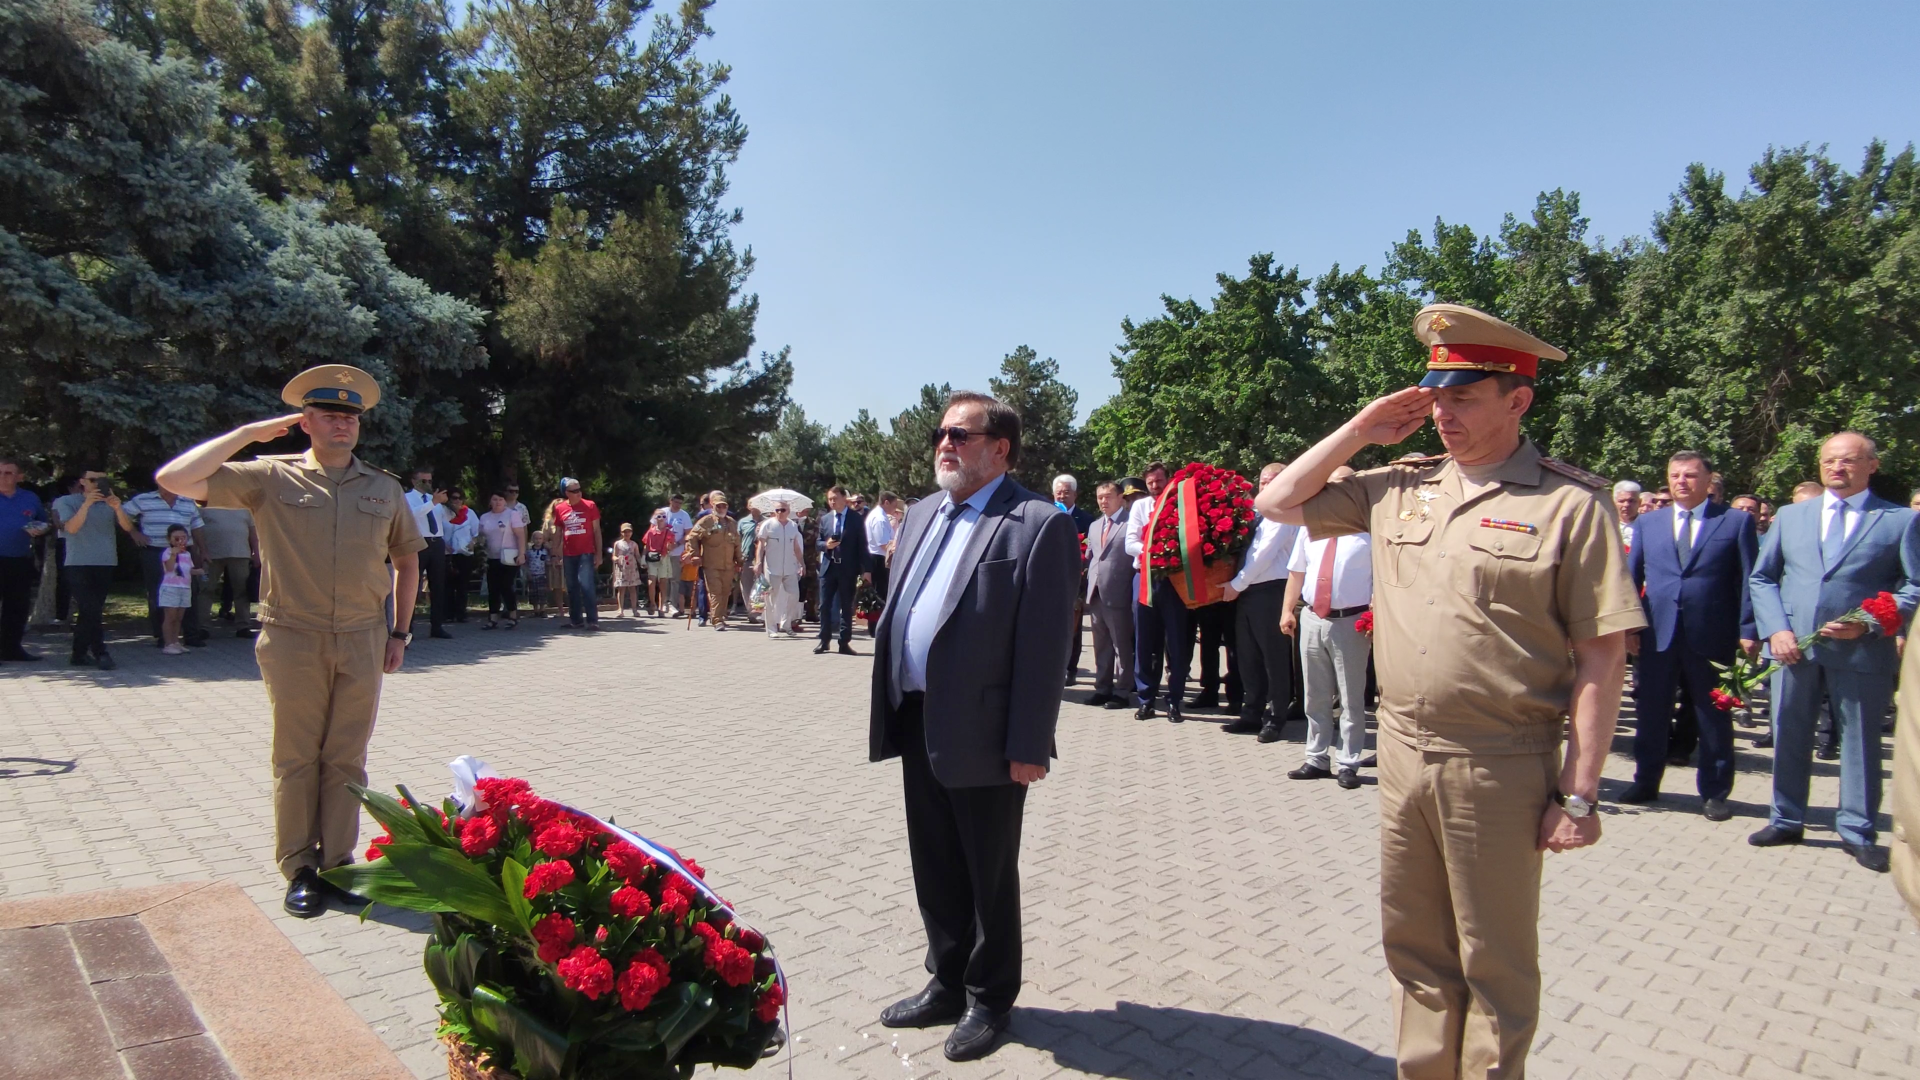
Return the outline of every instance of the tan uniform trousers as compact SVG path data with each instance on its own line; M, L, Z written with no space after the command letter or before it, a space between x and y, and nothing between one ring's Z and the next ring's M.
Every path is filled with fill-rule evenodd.
M1538 919L1542 855L1537 849L1539 824L1558 780L1560 754L1472 755L1425 752L1388 736L1378 744L1381 833L1381 905L1384 957L1398 985L1395 999L1398 1075L1403 1080L1519 1080L1523 1075L1539 1012Z
M706 569L703 572L707 588L709 625L715 627L725 626L737 583L735 572Z
M277 859L282 872L289 880L303 867L329 868L351 860L356 850L360 805L346 784L366 785L366 756L378 706L388 632L383 626L345 633L299 630L269 623L257 636L257 657L272 708L274 724L272 747Z

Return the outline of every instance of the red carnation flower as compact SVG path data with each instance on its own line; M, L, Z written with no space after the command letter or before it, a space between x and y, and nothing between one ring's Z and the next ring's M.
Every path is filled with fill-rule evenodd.
M538 945L538 954L541 962L555 964L568 954L574 943L576 927L573 921L561 913L551 913L536 922L532 928L532 934Z
M615 873L631 884L639 885L658 864L634 845L621 839L608 846L604 857Z
M627 918L637 919L646 917L653 909L651 898L644 892L631 886L623 886L612 894L609 901L612 912L616 915Z
M475 858L488 854L497 844L501 835L501 828L496 819L490 816L472 818L461 833L460 840L461 851L467 856Z
M390 833L383 833L371 840L364 854L365 860L370 862L384 856L384 846L393 841Z
M666 915L669 921L676 922L686 917L691 908L691 901L687 894L671 890L664 890L655 909Z
M529 900L555 891L574 881L575 871L570 863L558 860L539 863L528 872L522 895Z
M587 836L567 820L555 820L544 826L534 835L533 846L537 851L550 856L564 858L578 853Z
M1744 703L1738 698L1718 688L1713 688L1710 692L1710 698L1714 706L1723 711L1731 711L1736 708L1742 707Z
M705 876L704 869L696 862L692 859L684 856L678 856L677 851L675 856L679 857L683 865L692 873L694 877L704 881Z
M1897 602L1891 593L1883 591L1872 598L1862 601L1859 608L1875 622L1880 633L1885 636L1896 636L1900 634L1903 621L1899 611Z
M762 1022L771 1022L777 1019L785 1000L784 989L777 980L755 998L754 1016Z
M476 781L475 788L482 801L485 810L499 818L504 819L514 802L531 794L531 787L526 781L515 778L483 778Z
M741 927L736 924L738 939L742 946L752 952L758 953L764 949L765 939L761 934L749 928Z
M558 963L557 968L566 986L593 1000L614 989L615 978L612 966L593 946L580 945Z
M568 812L559 804L536 796L528 795L516 803L514 808L519 817L528 824L531 831L537 833L557 819L563 821Z
M618 979L618 990L622 1007L628 1011L641 1011L649 1005L657 993L669 985L670 980L668 964L658 951L648 947L635 955Z
M1374 613L1370 610L1361 614L1355 621L1355 629L1362 633L1371 634L1374 629Z
M754 962L751 954L734 942L727 940L709 923L702 922L694 925L693 932L705 941L703 960L707 967L712 970L729 986L740 986L752 980Z

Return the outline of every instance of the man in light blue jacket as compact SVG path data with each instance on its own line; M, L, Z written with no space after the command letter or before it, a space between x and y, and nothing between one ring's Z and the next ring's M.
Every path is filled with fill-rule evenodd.
M1920 602L1920 515L1868 491L1868 481L1879 465L1873 440L1849 431L1829 438L1820 451L1822 495L1781 509L1762 546L1750 580L1753 614L1771 656L1780 663L1773 685L1775 751L1771 824L1748 837L1756 847L1800 843L1804 830L1815 726L1823 696L1841 729L1842 765L1837 829L1847 852L1866 868L1885 873L1890 865L1886 849L1877 845L1876 819L1881 799L1881 725L1892 697L1900 664L1893 635L1869 625L1836 621L1882 591L1894 594L1904 625ZM1819 638L1803 651L1796 643L1818 631Z

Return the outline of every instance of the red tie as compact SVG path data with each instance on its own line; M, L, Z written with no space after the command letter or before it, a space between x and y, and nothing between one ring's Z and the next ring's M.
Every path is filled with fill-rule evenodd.
M1337 538L1326 540L1322 558L1317 572L1315 586L1315 598L1311 609L1315 615L1324 619L1328 617L1332 609L1331 600L1332 581L1337 542Z

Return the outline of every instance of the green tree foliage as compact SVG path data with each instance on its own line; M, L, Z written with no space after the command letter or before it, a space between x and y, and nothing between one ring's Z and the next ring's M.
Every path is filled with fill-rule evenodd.
M147 49L191 55L222 86L220 131L270 199L317 198L329 218L374 229L400 267L486 311L484 370L428 388L466 419L432 454L490 478L526 465L543 481L561 473L695 473L720 481L748 473L758 435L775 428L791 374L783 353L747 361L757 305L740 291L752 264L727 238L739 214L725 207L726 173L747 133L723 90L729 70L697 56L711 0L684 0L673 14L652 14L649 0L483 0L458 18L437 0L106 0L110 26ZM613 276L625 270L644 275L633 295L613 296ZM586 286L593 300L565 295L572 284Z
M371 369L387 388L382 407L369 417L363 445L373 459L397 465L422 444L446 438L462 418L426 390L435 382L456 380L480 363L475 335L480 313L393 268L376 236L358 227L323 222L306 204L272 205L248 188L245 171L225 148L207 138L217 96L189 64L150 57L104 34L70 0L0 0L0 359L9 375L0 394L0 425L17 447L60 469L83 462L149 470L164 456L211 433L280 409L278 390L290 373L313 364L343 360Z
M1058 379L1059 364L1053 359L1041 360L1034 350L1024 344L1003 358L998 376L989 380L989 393L1014 408L1022 417L1023 439L1021 464L1015 472L1016 478L1031 489L1049 494L1053 476L1083 470L1091 463L1083 461L1083 440L1076 424L1079 394ZM1081 478L1082 496L1090 502L1093 485Z
M837 480L833 461L832 434L826 425L807 419L803 409L796 404L785 407L775 430L759 437L755 472L757 489L785 486L817 499Z

